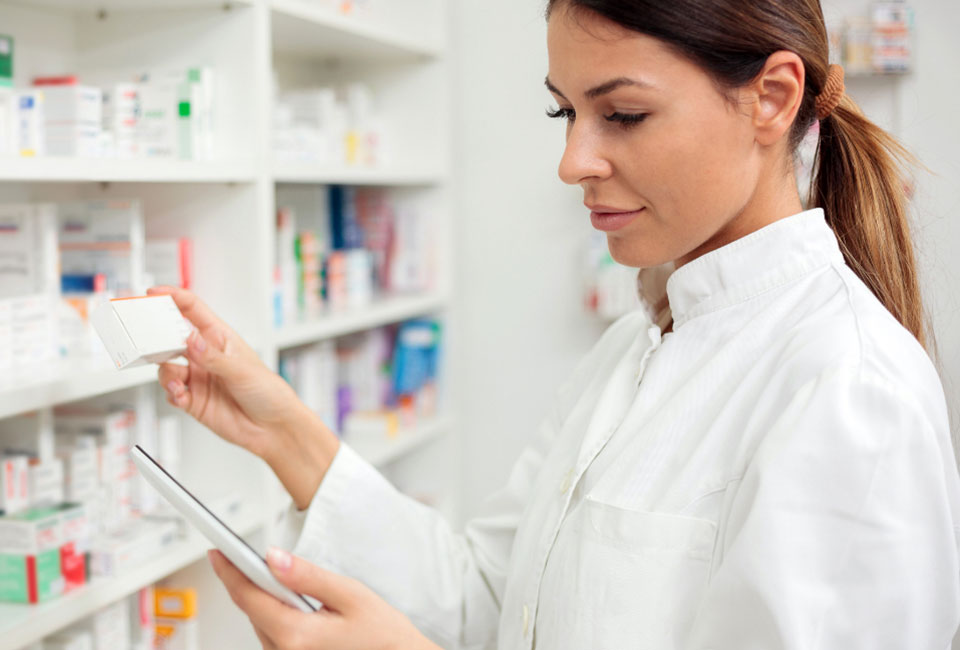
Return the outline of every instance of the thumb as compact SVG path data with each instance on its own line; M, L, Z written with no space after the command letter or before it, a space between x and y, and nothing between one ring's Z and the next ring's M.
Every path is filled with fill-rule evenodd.
M298 593L311 596L319 600L326 607L341 613L351 608L356 602L358 595L357 583L351 579L326 570L278 548L270 548L267 553L267 561L273 575L283 584Z

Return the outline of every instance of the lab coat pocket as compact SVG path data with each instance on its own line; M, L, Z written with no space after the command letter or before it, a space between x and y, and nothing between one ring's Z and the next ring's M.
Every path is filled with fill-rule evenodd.
M593 648L645 648L664 650L681 647L692 622L708 580L716 536L716 524L708 520L661 512L635 511L589 499L583 502L583 532L580 562L580 583L592 585L586 592L590 617L595 621Z

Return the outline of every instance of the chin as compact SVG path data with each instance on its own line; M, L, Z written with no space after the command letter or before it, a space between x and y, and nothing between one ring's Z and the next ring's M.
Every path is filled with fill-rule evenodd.
M621 265L634 268L648 268L662 265L673 260L663 252L642 250L639 246L630 246L628 242L608 237L608 249L613 260Z

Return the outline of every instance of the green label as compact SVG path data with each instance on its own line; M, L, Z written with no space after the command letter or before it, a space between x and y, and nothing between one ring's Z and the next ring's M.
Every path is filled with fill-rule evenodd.
M22 603L28 602L28 594L26 574L26 556L0 555L0 601Z
M36 559L37 573L38 601L43 602L63 593L64 582L62 578L60 548L38 554Z

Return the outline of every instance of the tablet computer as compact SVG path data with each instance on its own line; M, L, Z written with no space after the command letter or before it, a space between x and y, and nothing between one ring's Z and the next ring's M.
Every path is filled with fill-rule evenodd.
M204 504L187 490L138 444L131 451L132 458L146 480L243 573L257 586L287 604L303 612L316 612L316 608L302 596L279 582L272 574L264 558L209 510Z

